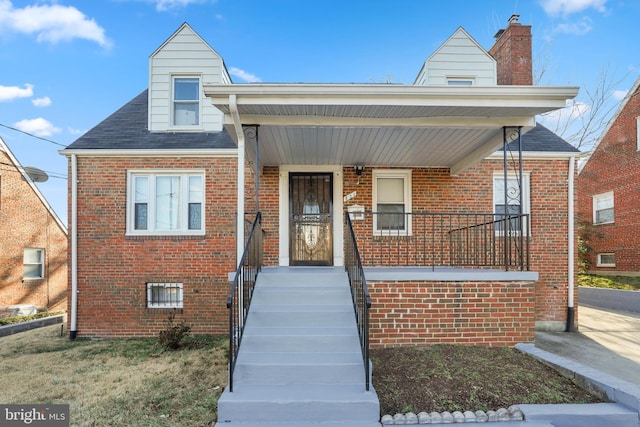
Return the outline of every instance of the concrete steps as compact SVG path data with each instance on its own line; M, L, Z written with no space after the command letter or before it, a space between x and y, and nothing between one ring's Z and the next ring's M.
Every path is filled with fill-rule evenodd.
M346 273L340 268L298 268L265 268L258 277L234 374L234 393L225 391L218 401L218 422L229 426L276 425L298 425L361 427L379 426L379 403L372 385L369 392L365 391L363 362Z

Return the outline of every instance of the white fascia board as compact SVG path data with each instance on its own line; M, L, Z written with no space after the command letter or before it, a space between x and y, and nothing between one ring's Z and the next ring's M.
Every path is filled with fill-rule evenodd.
M208 149L178 150L130 149L64 149L59 151L59 154L68 157L75 154L79 157L237 157L237 149Z
M581 157L587 153L573 152L554 152L532 151L523 151L522 153L523 159L532 160L564 160L572 158L577 158ZM491 160L502 160L504 156L502 152L496 152L485 158Z

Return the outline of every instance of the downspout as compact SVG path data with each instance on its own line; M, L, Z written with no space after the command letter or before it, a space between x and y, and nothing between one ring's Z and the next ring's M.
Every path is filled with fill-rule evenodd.
M77 309L78 297L77 260L77 156L74 154L71 155L71 231L70 235L71 241L71 304L70 327L70 333L69 338L74 341L77 336Z
M575 317L574 298L574 286L575 288L574 277L575 274L574 269L575 244L574 227L574 190L575 158L573 155L569 161L568 194L568 303L566 327L565 332L575 332L574 321Z

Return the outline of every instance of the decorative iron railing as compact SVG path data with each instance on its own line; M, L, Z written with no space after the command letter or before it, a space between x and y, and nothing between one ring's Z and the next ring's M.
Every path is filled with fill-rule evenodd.
M352 222L353 231L359 236L359 251L363 265L392 267L398 266L445 267L481 268L529 271L529 240L530 228L528 215L484 213L443 213L421 212L404 213L366 212Z
M362 353L365 377L365 388L368 392L370 388L369 336L369 310L371 306L371 299L368 290L356 239L349 215L346 215L345 226L345 268L348 274L354 308Z
M262 265L263 248L261 222L261 213L258 212L251 227L243 253L227 298L227 307L229 311L229 391L233 393L233 373L235 368L239 347L241 343L245 325L257 277Z

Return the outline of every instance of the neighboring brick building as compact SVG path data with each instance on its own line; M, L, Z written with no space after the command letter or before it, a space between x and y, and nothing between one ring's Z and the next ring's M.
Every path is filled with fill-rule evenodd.
M37 309L64 310L67 304L67 230L36 186L2 139L0 139L0 307L21 304L33 304Z
M640 182L640 77L628 93L588 159L580 170L578 181L578 209L580 225L580 234L588 249L584 256L587 262L589 271L598 274L640 275Z
M520 25L515 18L497 41L516 53L525 70L512 70L513 55L495 47L495 59L460 27L425 63L413 85L232 84L221 57L185 23L150 57L149 88L62 151L69 158L71 238L76 244L77 270L70 269L70 289L77 300L70 300L70 329L73 336L146 336L158 334L170 312L191 325L195 333L227 333L226 294L244 244L246 220L258 210L262 213L265 266L344 266L344 214L352 213L372 297L371 344L377 346L455 342L486 345L509 345L533 339L534 328L564 329L573 278L569 276L569 172L577 150L534 120L536 115L562 107L578 88L539 88L530 85L530 27ZM514 74L509 86L498 81L500 75ZM432 218L428 225L417 218Z

